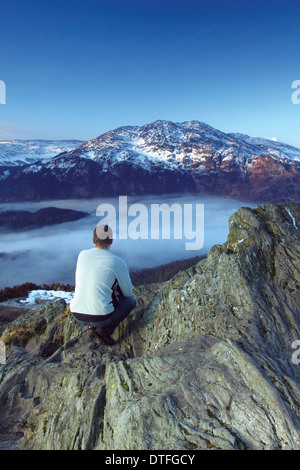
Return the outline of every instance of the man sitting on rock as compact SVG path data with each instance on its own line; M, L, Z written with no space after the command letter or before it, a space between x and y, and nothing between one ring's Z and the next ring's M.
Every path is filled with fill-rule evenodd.
M110 337L117 325L127 317L136 304L135 300L132 296L133 287L131 281L127 265L123 259L109 251L113 240L113 234L111 228L107 225L98 225L94 231L93 238L94 248L80 251L77 262L75 280L75 291L74 296L70 303L70 309L74 317L78 322L89 326L90 332L98 336L105 344L110 345L114 344L114 340Z

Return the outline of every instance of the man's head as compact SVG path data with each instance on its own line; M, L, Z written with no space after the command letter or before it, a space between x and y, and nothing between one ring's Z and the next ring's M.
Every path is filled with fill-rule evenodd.
M107 225L98 225L94 230L93 237L93 241L96 247L98 248L109 249L112 243L113 239L113 234L111 228Z

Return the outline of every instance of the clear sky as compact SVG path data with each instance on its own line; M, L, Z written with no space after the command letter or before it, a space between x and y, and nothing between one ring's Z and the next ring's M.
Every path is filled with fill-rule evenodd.
M0 106L0 139L29 139L33 138L56 139L91 139L107 131L123 125L141 125L162 119L178 122L189 120L203 121L225 132L240 132L255 136L274 138L300 147L300 106L292 103L292 82L300 79L300 0L250 0L138 0L5 0L0 2L0 79L6 83L6 104Z

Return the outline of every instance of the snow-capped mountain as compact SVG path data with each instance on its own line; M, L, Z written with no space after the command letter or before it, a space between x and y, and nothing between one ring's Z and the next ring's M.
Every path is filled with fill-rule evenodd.
M217 130L206 124L197 121L178 123L174 123L166 121L157 121L151 124L140 127L134 126L122 127L104 134L83 144L69 153L69 156L78 156L91 159L106 167L105 163L109 164L113 162L128 161L136 165L141 165L146 168L151 167L152 164L159 163L169 166L186 168L188 162L199 163L204 160L207 154L216 153L223 159L230 158L237 160L251 158L255 154L259 155L263 153L283 158L300 161L300 149L270 139L254 138L240 134L227 134Z
M300 161L300 149L270 139L254 138L240 134L227 134L217 130L206 124L196 121L177 123L166 121L157 121L151 124L140 127L135 126L122 127L104 134L97 138L86 142L69 154L92 159L98 163L129 160L136 164L149 167L152 163L159 162L176 167L181 166L186 167L187 158L192 162L200 162L210 152L218 153L222 158L233 158L237 159L251 158L255 153L258 155L264 153L279 157Z
M82 144L83 142L79 140L0 140L0 166L6 166L10 167L31 164L37 161L42 160L46 161L63 152L71 150Z
M0 182L0 201L33 200L106 196L155 194L178 192L196 192L237 198L242 200L273 201L289 199L300 200L300 149L271 139L255 138L240 134L222 132L204 123L196 121L177 123L161 120L142 126L126 126L108 132L60 154L48 160L41 160L21 168L12 174L4 177Z

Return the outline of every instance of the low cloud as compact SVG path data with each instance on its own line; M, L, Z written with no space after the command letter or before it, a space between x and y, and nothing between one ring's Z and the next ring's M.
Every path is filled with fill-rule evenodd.
M79 252L84 249L89 249L93 247L92 236L94 228L101 219L95 215L97 208L100 204L107 203L112 204L118 209L118 198L109 198L105 199L54 201L55 202L0 204L0 210L22 209L35 211L40 208L52 206L88 212L89 216L80 220L24 232L0 233L0 273L0 288L9 287L26 282L32 282L39 284L57 282L74 284L76 263ZM111 251L125 259L131 271L154 267L180 259L185 259L206 254L212 245L225 243L228 232L228 220L231 214L242 206L256 207L252 204L229 199L194 196L173 195L161 197L128 198L128 206L134 203L143 203L150 209L151 204L160 204L165 203L170 206L175 203L184 204L204 204L204 245L200 251L186 250L186 239L152 240L114 239Z

